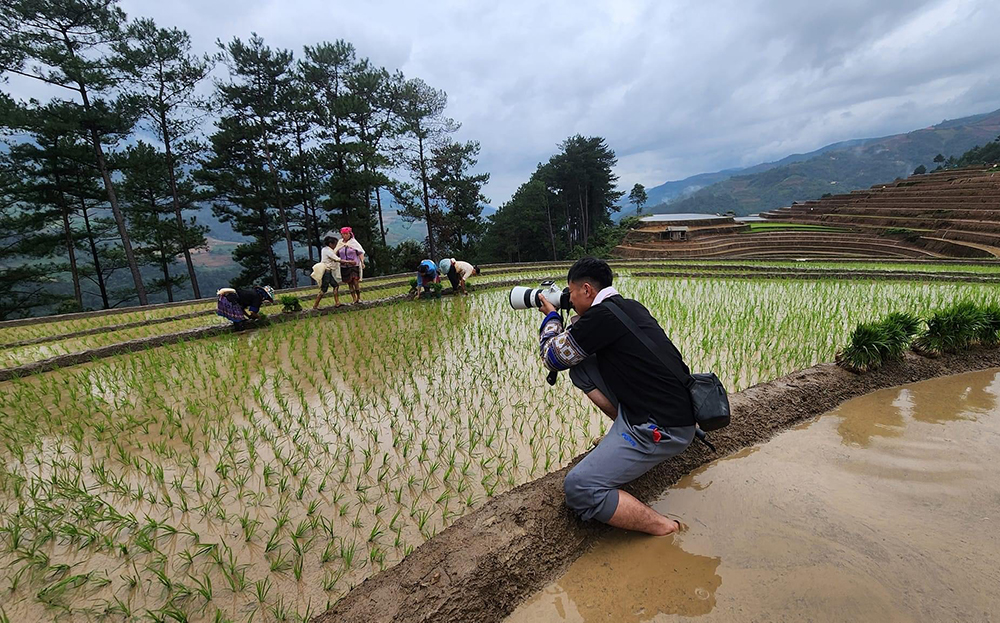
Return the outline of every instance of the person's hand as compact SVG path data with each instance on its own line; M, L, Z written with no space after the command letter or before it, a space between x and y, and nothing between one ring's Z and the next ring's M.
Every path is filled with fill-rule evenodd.
M556 307L545 297L539 295L539 308L542 314L547 316L549 313L557 311Z

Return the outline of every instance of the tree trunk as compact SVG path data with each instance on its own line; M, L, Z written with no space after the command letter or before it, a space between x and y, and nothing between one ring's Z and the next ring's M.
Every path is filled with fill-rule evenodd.
M279 180L278 173L274 165L270 150L265 138L265 154L267 163L271 173L274 185L276 204L282 224L284 236L286 241L289 260L289 274L292 287L297 286L297 272L294 255L294 248L288 223L286 212L283 205Z
M297 150L302 167L299 173L302 190L302 200L304 220L306 231L306 236L311 241L307 245L310 264L314 263L314 255L312 242L316 242L316 252L321 253L321 247L317 225L314 219L310 217L309 203L312 198L312 187L307 164L302 145L302 134L297 126L295 134Z
M182 212L177 192L175 166L172 153L165 113L161 108L161 129L164 140L165 153L167 161L169 182L175 219L192 290L195 299L201 299L200 289L188 244Z
M566 225L566 230L567 246L568 252L572 253L573 248L572 239L572 231L569 207L569 201L564 196L563 201Z
M316 202L314 201L310 207L312 219L312 222L314 226L314 232L315 241L318 250L321 255L322 241L318 230L319 228L319 223Z
M276 289L279 287L278 276L278 269L276 259L273 252L272 244L268 230L269 225L266 210L266 208L261 208L259 212L262 231L262 236L268 259L271 275L272 286Z
M314 227L311 221L308 203L304 200L302 205L303 215L303 221L306 227L306 234L309 241L307 245L310 264L314 264L316 260L312 241L315 236Z
M156 221L155 233L157 248L159 256L159 260L164 280L164 286L166 290L168 298L168 302L174 302L168 263L165 252L165 242L163 238L163 233L154 193L150 190L148 199L152 218Z
M127 262L134 281L136 291L140 305L147 305L148 301L146 293L133 251L123 215L120 209L101 145L99 133L95 127L91 126L89 131L98 167L101 173L125 252ZM80 93L84 109L88 116L92 113L86 86L82 79L77 79L78 91ZM67 31L63 30L62 35L67 50L71 58L76 59L76 56L73 45L68 36Z
M428 233L428 243L430 255L432 259L437 257L432 227L431 210L430 208L427 171L423 137L418 134L418 145L419 163L423 194L423 200Z
M164 249L162 236L158 227L157 232L157 242L159 246L160 263L164 281L165 288L167 293L168 302L174 302L173 292L168 263Z
M383 247L387 247L386 236L386 232L383 219L383 213L380 192L380 187L376 185L375 189L377 205L379 220L380 234Z
M141 277L123 215L119 206L112 182L100 143L99 135L95 128L91 128L91 137L97 162L108 196L125 253L127 262L132 275L137 295L140 305L148 305L148 298Z
M552 257L553 261L557 261L557 255L553 228L550 207L547 194L548 190L543 190L543 197L547 218L548 228L552 252Z
M85 199L81 198L81 207L95 271L95 274L101 297L103 309L110 309L110 304L108 294L101 267L98 250L96 244L89 220L88 210L86 206Z
M57 171L56 176L56 184L62 216L65 241L71 272L74 290L74 299L81 310L83 306L82 297L82 291L75 253L75 244L69 219L69 208L66 204L66 199L61 190L62 186L61 178Z

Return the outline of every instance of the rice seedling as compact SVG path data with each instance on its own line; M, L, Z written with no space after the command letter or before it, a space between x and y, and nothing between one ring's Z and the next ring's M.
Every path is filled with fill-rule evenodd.
M73 619L86 609L154 620L246 620L244 605L219 595L247 593L258 619L291 619L311 610L304 586L321 586L332 601L379 569L395 564L423 542L490 498L567 463L607 429L607 422L563 377L550 388L536 359L538 314L510 312L501 291L482 290L471 297L404 304L275 325L262 331L229 335L128 354L0 384L0 454L0 585L5 591L4 615L17 620ZM645 302L694 369L713 369L733 391L831 358L856 325L879 321L874 309L896 309L913 314L968 299L1000 304L995 286L984 284L633 279L623 275L615 284L622 292ZM997 337L994 320L970 339L981 343ZM110 332L85 338L101 344L120 337ZM417 335L413 326L441 326L439 330ZM559 277L563 268L526 273ZM476 379L456 391L450 379Z

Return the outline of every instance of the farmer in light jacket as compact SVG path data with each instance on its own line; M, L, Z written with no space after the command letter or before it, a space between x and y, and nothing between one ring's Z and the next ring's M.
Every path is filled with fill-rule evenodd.
M314 302L313 309L317 309L325 293L332 287L334 293L335 307L341 307L339 296L339 283L341 272L341 262L335 252L339 240L328 232L324 240L324 246L321 251L321 261L314 268L313 278L317 281L320 287L320 291Z

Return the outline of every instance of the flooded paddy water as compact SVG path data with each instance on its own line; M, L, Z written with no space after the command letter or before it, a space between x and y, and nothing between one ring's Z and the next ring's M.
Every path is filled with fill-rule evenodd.
M0 383L0 620L294 620L318 614L364 580L404 559L419 545L493 497L563 467L606 430L607 422L564 378L549 388L537 357L538 313L511 311L504 291L493 290L466 297L397 305L279 324L262 330L164 346ZM997 293L974 284L749 284L738 281L620 279L615 282L624 293L646 301L695 369L715 369L733 390L829 359L855 324L883 308L922 309L966 295L995 300Z
M873 393L850 401L822 417L781 434L771 441L709 464L681 480L652 506L687 526L678 536L656 538L618 532L611 534L569 567L564 576L528 600L508 619L508 623L583 622L659 622L697 619L709 621L991 621L1000 616L1000 532L995 527L1000 515L1000 369L940 378Z

